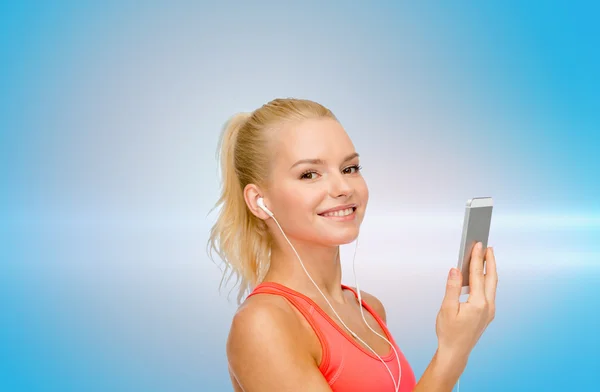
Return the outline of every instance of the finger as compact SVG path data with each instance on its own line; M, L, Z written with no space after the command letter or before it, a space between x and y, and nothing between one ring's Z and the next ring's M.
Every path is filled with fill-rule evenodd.
M485 296L488 302L494 303L495 299L498 279L495 256L494 255L493 248L488 247L486 252L485 261L486 270L485 279Z
M447 282L445 295L443 300L442 307L452 312L458 313L460 301L459 302L460 297L462 282L462 275L460 271L456 268L452 268L449 273Z
M478 242L474 247L471 255L469 276L470 289L469 302L478 301L485 301L484 284L484 276L483 269L484 265L483 260L483 251L481 242Z

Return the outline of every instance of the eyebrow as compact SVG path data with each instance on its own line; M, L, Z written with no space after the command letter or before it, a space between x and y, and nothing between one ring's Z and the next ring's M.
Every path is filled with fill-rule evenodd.
M307 164L322 165L326 162L322 159L317 158L315 159L303 159L296 162L290 167L290 170L297 166L301 164ZM343 163L344 163L360 156L359 155L356 151L346 157L342 162Z

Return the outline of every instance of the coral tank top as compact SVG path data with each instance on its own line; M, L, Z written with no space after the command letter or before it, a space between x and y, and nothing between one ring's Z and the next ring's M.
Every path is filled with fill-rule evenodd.
M379 359L371 351L364 347L339 325L310 298L283 285L273 282L263 282L254 288L248 297L258 294L269 294L282 296L298 310L306 319L312 327L320 342L322 349L322 358L319 369L334 392L395 392L394 384L388 370ZM395 342L384 322L370 306L363 300L362 305L373 317L381 327L387 340L393 344L399 356L401 368L401 381L399 392L407 392L412 391L416 384L415 376L408 362ZM390 369L396 381L398 378L398 363L394 351L390 349L389 353L381 357ZM352 291L357 299L357 291L342 284L342 288Z

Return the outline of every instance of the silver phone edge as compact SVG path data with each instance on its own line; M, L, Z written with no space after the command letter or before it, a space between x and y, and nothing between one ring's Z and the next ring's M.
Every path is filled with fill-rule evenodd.
M463 221L463 225L461 237L457 267L460 272L463 273L463 281L464 279L464 272L462 269L463 267L464 255L466 247L467 230L468 226L470 213L470 209L469 205L466 205ZM462 286L464 290L470 286ZM474 199L469 199L468 203L472 201Z

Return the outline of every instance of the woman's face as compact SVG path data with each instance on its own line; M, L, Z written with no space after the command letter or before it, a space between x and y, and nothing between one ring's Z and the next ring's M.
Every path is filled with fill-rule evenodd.
M351 242L358 236L359 227L363 220L369 196L367 185L360 171L359 159L352 142L343 128L337 121L327 118L305 120L287 125L274 133L274 163L272 168L270 185L266 195L265 202L272 211L288 237L301 241L328 246L335 246Z

